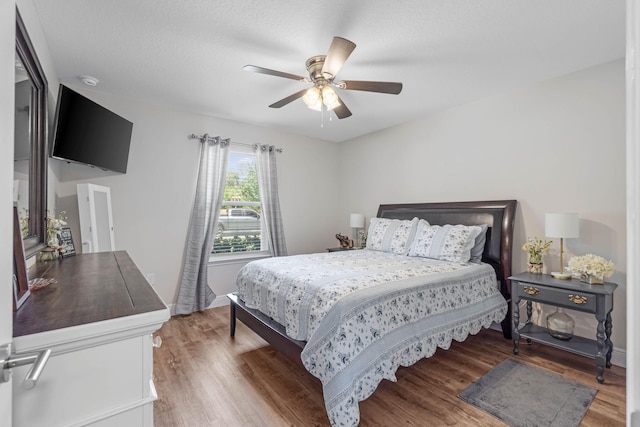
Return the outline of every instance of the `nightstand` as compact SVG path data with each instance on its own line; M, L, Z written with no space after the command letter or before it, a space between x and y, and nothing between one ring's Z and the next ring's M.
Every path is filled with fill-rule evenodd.
M556 279L548 275L523 273L509 277L512 282L511 288L513 315L513 351L516 356L519 352L519 337L525 337L528 342L533 341L541 343L595 359L597 373L596 377L599 383L604 383L604 367L610 368L613 345L611 340L612 326L611 313L613 309L613 294L618 285L613 283L606 283L602 285L590 285L574 279L566 280ZM548 333L547 328L535 325L531 322L533 302L551 305L593 314L598 321L595 340L574 336L569 340L561 340L553 337ZM521 299L526 300L527 319L524 325L520 325L519 303Z

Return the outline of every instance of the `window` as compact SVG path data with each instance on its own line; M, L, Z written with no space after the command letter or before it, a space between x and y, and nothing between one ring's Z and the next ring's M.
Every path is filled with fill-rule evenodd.
M242 150L241 148L234 147L229 153L226 182L221 210L212 251L213 254L222 254L256 252L268 250L263 245L262 230L261 205L258 187L258 180L254 155L251 149Z

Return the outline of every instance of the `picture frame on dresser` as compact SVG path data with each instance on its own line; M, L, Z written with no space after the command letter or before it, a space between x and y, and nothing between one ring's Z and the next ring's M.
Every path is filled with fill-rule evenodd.
M20 229L20 224L17 206L14 205L13 210L13 297L13 308L15 312L23 305L30 295L30 291L29 289L25 255L22 236Z
M64 227L61 231L58 237L59 245L64 247L63 251L60 253L63 258L76 255L75 247L73 241L71 230L69 227Z

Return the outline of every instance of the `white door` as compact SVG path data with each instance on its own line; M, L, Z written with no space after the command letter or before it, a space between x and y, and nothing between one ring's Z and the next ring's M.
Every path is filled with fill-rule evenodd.
M77 185L77 190L80 230L82 246L82 253L113 251L115 250L113 219L111 207L110 188L93 184L84 183Z
M0 290L3 294L0 298L0 348L12 344L12 335L13 331L12 318L12 276L11 263L5 261L10 261L12 256L12 251L8 243L11 241L9 233L3 230L8 228L3 226L0 230L0 259L2 259L2 263L0 267L0 276L2 279L0 285ZM12 383L10 378L9 382L0 382L0 425L7 426L12 426ZM5 223L12 219L3 213L0 217L0 221ZM4 209L9 213L10 209ZM0 372L0 378L4 373Z
M0 281L0 346L11 343L13 334L12 315L12 239L13 227L7 225L12 223L13 194L12 190L13 172L14 128L14 95L15 71L12 66L4 66L0 67L0 152L4 153L0 157L0 225ZM2 31L0 38L0 64L13 64L15 59L15 2L0 2L0 27ZM0 426L12 426L12 382L0 383Z
M12 66L4 66L0 67L0 152L4 153L0 157L0 225L0 290L0 345L8 344L12 342L12 248L12 237L13 227L7 225L12 223L13 196L12 191L13 170L14 132L14 95L15 71ZM13 64L15 59L15 2L6 2L0 1L0 27L2 31L0 38L0 64ZM0 383L0 426L12 426L12 382Z

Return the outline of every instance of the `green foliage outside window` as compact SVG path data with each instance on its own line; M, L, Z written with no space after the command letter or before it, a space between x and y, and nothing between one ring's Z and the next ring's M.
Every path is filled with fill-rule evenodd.
M235 236L228 238L219 237L215 239L214 246L212 252L213 254L222 253L235 253L261 250L261 236L257 235L251 236Z
M260 214L261 212L257 173L253 154L231 152L230 154L223 199L223 204L220 214L221 219L218 224L218 228L211 254L219 254L257 251L261 250L260 222L250 224L242 223L246 226L237 225L241 222L234 223L225 217L229 214L229 210L239 208L250 209ZM232 219L242 221L237 218Z

